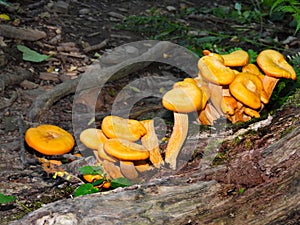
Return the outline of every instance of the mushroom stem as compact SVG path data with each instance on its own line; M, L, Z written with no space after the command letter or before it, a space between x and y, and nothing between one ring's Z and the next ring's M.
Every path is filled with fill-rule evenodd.
M115 179L115 178L124 177L121 172L120 168L118 166L111 162L106 160L102 160L101 163L104 170L107 174L108 178Z
M279 80L280 79L276 78L265 75L262 81L264 89L267 95L268 100L268 102L270 98L275 87Z
M223 115L223 112L221 107L222 103L223 95L223 90L222 86L214 84L209 82L208 85L208 86L210 90L210 100L212 104L217 111L220 115Z
M145 121L141 121L147 131L147 132L141 139L142 145L150 152L150 156L149 158L152 163L156 168L160 168L160 166L164 164L164 162L160 152L159 143L156 133L155 134L154 120L143 120Z
M170 168L174 170L176 169L176 165L177 157L183 145L187 135L188 131L188 114L174 112L174 122L173 131L170 138L166 149L165 158L165 162L169 164Z
M135 167L133 162L129 161L120 161L120 169L123 175L127 178L131 180L133 180L137 178L138 177L138 173Z

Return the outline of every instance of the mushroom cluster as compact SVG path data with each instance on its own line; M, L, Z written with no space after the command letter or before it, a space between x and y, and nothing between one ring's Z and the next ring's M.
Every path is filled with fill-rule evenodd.
M174 112L174 123L173 132L168 143L165 155L165 161L169 164L172 169L176 169L176 161L180 150L186 138L188 127L188 118L187 113L194 112L198 113L198 122L204 125L212 125L219 117L226 116L232 123L249 121L253 117L257 118L260 117L260 112L268 102L277 83L280 78L285 78L296 79L296 74L292 66L287 63L282 54L274 50L265 50L259 53L257 60L257 64L249 64L249 56L247 52L243 50L237 50L229 54L221 55L205 50L203 52L204 56L199 59L198 64L199 73L197 77L193 78L187 78L182 81L175 83L172 89L166 92L162 99L162 103L165 108Z
M101 129L93 128L89 128L81 132L80 137L80 141L88 148L93 149L98 162L102 165L109 178L113 179L121 177L125 177L131 180L137 179L140 173L150 170L154 167L159 168L164 164L160 151L159 142L154 127L154 120L149 120L139 121L132 119L125 119L118 116L111 115L104 118L101 125Z
M243 50L237 50L229 54L221 55L207 51L203 51L204 55L198 62L199 75L194 79L198 81L199 86L206 86L204 90L210 98L203 110L199 112L199 120L201 124L210 125L217 119L224 115L233 123L240 122L244 122L249 120L253 117L260 118L260 112L268 102L277 83L280 78L285 78L296 79L296 74L292 66L288 64L283 55L277 51L268 49L260 52L256 60L257 64L249 64L249 56L247 52Z
M229 54L221 55L206 50L203 57L199 59L198 64L199 72L197 78L187 78L174 84L172 89L167 91L162 98L163 106L174 113L174 121L173 130L165 151L163 158L160 152L159 143L154 127L154 120L139 121L111 115L104 118L101 125L101 129L91 128L84 130L80 136L81 142L87 147L94 150L95 155L110 178L125 177L132 180L137 179L140 173L155 168L160 168L166 162L171 169L176 169L177 158L186 138L188 131L188 113L195 112L198 117L198 122L205 125L212 125L219 117L226 116L232 123L248 121L253 117L258 118L264 105L268 103L273 90L279 78L287 78L296 79L296 74L293 68L287 63L282 54L274 50L265 50L259 53L256 64L249 64L249 54L243 50L237 50Z

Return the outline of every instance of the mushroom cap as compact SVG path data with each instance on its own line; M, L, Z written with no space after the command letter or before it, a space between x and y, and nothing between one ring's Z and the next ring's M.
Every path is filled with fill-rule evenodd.
M263 75L258 67L254 64L248 64L242 67L242 72L246 72L254 74L260 77L261 80L263 80L265 76L266 75Z
M59 127L54 125L44 124L46 125L41 125L35 128L30 128L26 131L25 136L25 140L28 145L29 146L39 152L46 155L52 155L65 154L69 152L74 148L75 142L73 137L70 133Z
M140 139L147 132L144 126L139 121L132 119L126 119L118 116L114 116L112 115L110 116L106 116L103 120L101 125L102 131L108 138L118 138L125 139L131 141L136 141Z
M278 78L289 78L295 80L296 80L296 73L292 66L287 62L282 54L275 50L269 49L260 52L257 58L257 63L262 70L263 70L266 75Z
M181 81L183 82L179 82L175 83L173 89L172 89L165 93L165 94L162 99L162 103L165 108L174 112L185 113L187 113L200 110L202 106L202 92L200 88L196 85L190 82L189 82Z
M235 77L235 72L231 69L228 67L226 67L220 59L211 55L207 55L202 57L201 57L198 62L198 66L200 73L200 75L204 77L206 80L215 84L222 85L227 85L231 83Z
M261 107L261 101L260 101L262 90L263 92L263 87L261 79L257 76L253 74L247 73L243 73L243 72L236 76L236 77L233 81L229 86L230 93L239 101L253 109L257 109Z
M94 128L88 128L81 132L80 136L80 140L86 147L91 149L96 150L98 149L99 145L102 145L107 139L107 137L103 134L102 130Z
M244 65L248 64L249 60L249 55L246 51L242 50L237 50L227 54L221 55L224 60L224 64L225 66L234 67L244 66Z
M108 139L104 144L104 149L106 153L122 161L128 161L145 160L149 158L150 154L148 150L143 146L139 144L123 139L115 138L111 138L113 139Z
M104 144L105 143L99 145L97 150L98 154L98 158L99 157L101 161L104 160L105 160L115 163L117 160L106 153L103 146Z

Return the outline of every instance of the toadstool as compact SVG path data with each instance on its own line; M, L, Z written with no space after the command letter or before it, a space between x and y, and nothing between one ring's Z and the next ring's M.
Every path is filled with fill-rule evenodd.
M70 133L63 129L57 126L53 125L46 124L44 125L40 125L34 128L30 128L26 131L25 136L25 140L28 146L41 153L45 155L52 155L65 154L69 152L74 148L75 142L73 137Z
M225 66L234 67L244 66L244 65L248 64L249 60L249 54L245 51L241 49L237 50L236 50L228 54L221 55L224 60L224 64Z
M165 162L169 164L170 168L176 169L176 163L177 157L182 146L186 138L188 130L188 113L202 109L202 92L200 88L196 85L190 82L185 82L183 81L175 83L172 89L165 93L162 99L162 103L165 108L174 112L174 120L173 131L170 138L166 148L165 157Z
M107 139L107 137L103 134L102 130L94 128L90 128L83 130L80 134L80 141L88 148L89 148L93 150L98 150L99 145L103 145L103 144Z
M140 139L147 132L143 125L138 121L133 119L126 119L118 116L110 115L112 116L107 116L103 119L102 123L101 128L104 134L109 138L118 138L125 139L131 141L136 141Z
M143 146L139 144L123 139L117 138L116 138L111 138L113 139L108 139L104 144L104 149L108 155L110 155L122 161L130 161L145 160L149 158L150 154L148 150Z
M257 109L261 107L261 96L266 95L263 88L261 79L257 76L253 74L249 73L245 73L241 72L243 73L238 74L231 84L229 86L230 93L239 101L251 108L253 109Z
M259 54L257 58L257 63L261 69L262 69L265 74L264 78L263 79L263 85L267 95L268 100L270 98L279 78L289 78L295 80L296 80L296 73L292 66L287 62L282 54L277 51L269 49L261 52Z
M202 57L201 57L198 62L198 66L200 75L205 79L208 81L218 85L227 85L231 83L235 77L235 71L228 67L224 65L222 61L218 58L211 55L207 55Z

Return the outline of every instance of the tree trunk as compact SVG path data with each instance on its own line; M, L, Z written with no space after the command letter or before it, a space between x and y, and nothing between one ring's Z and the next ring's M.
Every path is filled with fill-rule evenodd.
M299 105L299 95L295 102L290 104L285 108L277 112L269 126L259 128L257 132L249 132L239 137L241 141L230 149L232 153L227 160L215 165L204 165L203 159L195 159L189 162L185 173L178 172L174 175L157 178L141 184L122 189L118 189L105 193L99 193L55 202L47 205L29 214L22 219L10 224L140 224L240 224L298 224L300 217L300 155L299 151L300 147ZM225 142L220 149L234 143L233 139ZM249 140L253 145L246 150L245 145Z

